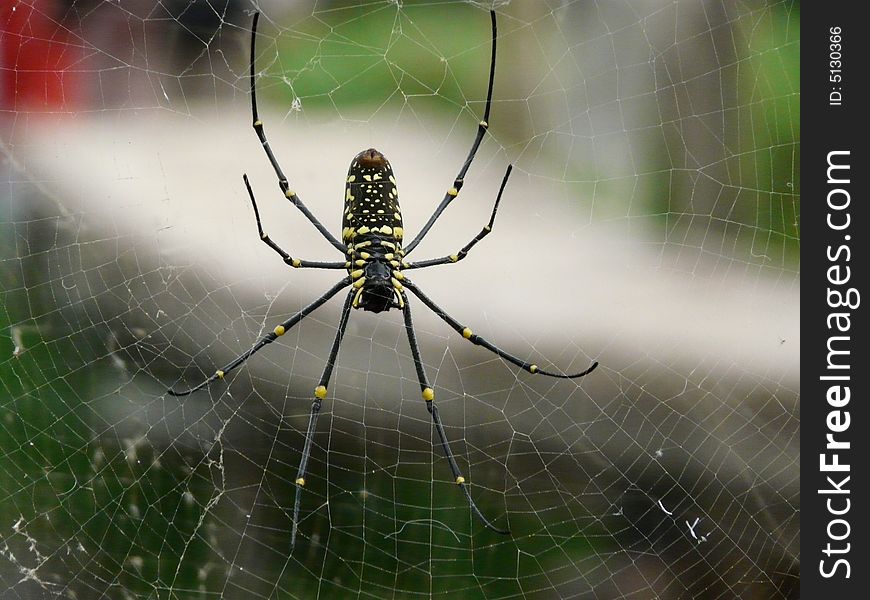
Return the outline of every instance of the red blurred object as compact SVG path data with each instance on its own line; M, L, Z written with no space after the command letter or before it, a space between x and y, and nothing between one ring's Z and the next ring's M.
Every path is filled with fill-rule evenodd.
M2 0L0 8L0 110L19 112L69 112L79 110L84 100L84 74L77 69L84 56L84 41L63 23L68 4L54 0L34 0L30 3L13 0Z

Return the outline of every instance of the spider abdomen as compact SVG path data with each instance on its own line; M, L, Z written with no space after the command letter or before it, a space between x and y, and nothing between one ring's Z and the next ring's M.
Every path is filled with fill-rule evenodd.
M389 162L377 149L371 148L358 154L351 163L346 182L342 235L349 257L348 270L358 290L352 306L375 312L379 312L402 306L400 275L402 255L403 224L395 178Z
M358 154L351 163L348 173L346 186L343 225L343 241L350 247L358 238L370 235L375 235L401 245L403 233L403 226L396 183L391 166L383 154L371 148Z

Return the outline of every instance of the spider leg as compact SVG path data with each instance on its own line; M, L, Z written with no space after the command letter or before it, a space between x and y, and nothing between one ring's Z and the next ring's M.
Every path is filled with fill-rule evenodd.
M262 337L254 346L228 363L199 385L184 391L166 390L171 396L186 396L203 388L218 379L223 379L227 373L245 362L263 347L271 343L297 324L341 290L351 284L351 277L345 277L317 299L278 326L271 332Z
M575 374L554 373L542 370L535 364L524 361L503 350L480 336L473 333L471 329L461 324L438 306L415 285L407 279L403 279L403 284L405 288L409 289L438 316L462 336L473 344L482 346L509 362L532 374L538 374L556 378L580 378L592 372L598 365L597 361L593 362L586 370Z
M256 45L256 31L260 13L256 12L253 19L251 38L250 81L251 92L253 127L268 158L278 178L280 188L288 200L299 209L329 242L343 254L346 250L346 246L335 238L320 222L306 206L294 191L289 188L288 181L279 164L267 140L263 127L263 122L259 119L256 95L255 49Z
M305 442L295 483L297 484L294 506L291 540L291 552L293 551L297 534L301 501L301 493L305 483L305 478L318 416L321 409L322 402L327 394L327 386L333 370L342 339L346 329L353 300L356 290L351 290L347 297L343 307L340 320L334 341L324 370L318 385L314 391L315 398L311 406L308 425L305 436Z
M426 407L432 418L442 446L455 480L463 492L472 510L475 514L486 527L500 534L509 535L510 531L500 529L492 524L480 511L473 500L450 447L437 407L434 401L434 391L428 382L422 362L410 311L410 305L404 292L400 292L404 301L403 311L406 330L423 398L426 403Z
M489 126L489 118L492 100L496 55L496 45L497 31L495 11L490 11L492 34L491 61L487 97L483 120L479 122L477 134L473 143L471 149L452 186L445 194L443 199L432 215L417 235L405 248L405 255L409 254L421 241L452 200L457 196L463 185L465 176L477 152L483 138Z
M403 269L413 269L458 262L467 256L469 250L491 232L502 195L512 170L512 164L508 166L495 201L489 222L483 228L475 237L455 254L433 259L429 259L420 261L407 263L402 266Z
M339 262L311 261L299 259L294 259L267 235L262 228L261 219L252 189L246 174L244 174L243 179L245 184L253 207L260 238L263 242L281 256L283 260L286 264L295 268L343 269L347 267L347 262Z

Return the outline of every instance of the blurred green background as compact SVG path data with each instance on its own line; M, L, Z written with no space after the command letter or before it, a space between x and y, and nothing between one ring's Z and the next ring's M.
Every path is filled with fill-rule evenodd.
M798 468L792 449L799 421L795 389L737 369L712 387L678 391L696 376L681 364L658 365L665 375L631 364L608 373L607 413L578 415L564 406L589 400L580 388L535 383L478 393L481 410L546 397L554 406L533 435L519 435L503 409L478 423L462 421L465 390L447 390L450 435L461 464L474 474L472 490L483 512L515 533L506 539L481 529L455 488L424 412L397 411L402 398L416 398L411 368L400 351L356 338L357 347L390 354L397 371L365 373L395 384L397 404L375 410L350 375L337 387L334 409L319 423L296 554L288 555L295 475L312 384L305 376L289 382L245 380L182 402L163 393L182 373L193 382L213 361L182 346L185 318L161 322L159 311L176 315L202 305L228 321L229 339L244 348L272 307L268 300L239 309L242 283L221 281L219 269L178 284L175 275L192 264L141 265L159 227L144 223L140 235L110 234L89 225L102 215L65 209L65 179L33 177L27 159L33 123L44 117L113 122L119 145L125 142L124 119L136 114L169 112L196 121L202 108L246 105L250 5L226 2L165 3L161 8L79 0L35 9L19 24L6 8L0 15L0 40L26 52L35 39L53 39L46 51L61 75L55 81L19 54L5 53L4 72L43 73L45 80L16 80L42 92L7 95L3 109L3 192L0 196L0 382L0 583L9 598L409 597L798 598L797 497L767 489L767 472ZM746 271L747 288L766 278L797 287L800 241L800 6L798 2L704 3L705 11L665 3L635 8L602 2L516 2L498 8L500 35L493 122L495 143L530 175L566 186L580 222L623 224L637 243L651 247L657 269L698 274L697 255ZM483 109L489 53L489 18L477 3L329 2L263 5L257 61L260 104L285 112L284 124L391 122L397 131L405 118L468 140ZM704 548L656 507L660 498L677 514L706 514L728 532ZM627 452L625 421L640 416L637 436L678 440L673 463ZM758 482L718 476L720 460L750 438ZM504 375L504 365L475 357L463 375L482 389ZM396 325L385 325L388 339L401 339ZM671 397L684 398L685 407L669 410ZM300 362L324 359L298 350ZM759 541L751 531L777 532ZM625 199L584 204L580 199ZM331 323L316 323L328 337Z

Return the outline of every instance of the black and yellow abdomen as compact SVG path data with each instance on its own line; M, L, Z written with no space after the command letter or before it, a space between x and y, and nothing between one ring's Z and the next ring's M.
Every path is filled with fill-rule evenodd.
M362 152L354 158L349 168L346 186L343 225L343 241L349 248L363 241L375 238L389 241L398 246L402 245L403 225L396 184L391 166L383 154L372 148Z
M358 291L353 302L353 307L376 312L404 306L402 295L401 272L403 252L402 248L403 224L395 178L391 167L384 155L372 148L359 153L351 162L346 183L342 236L348 255L348 271Z

